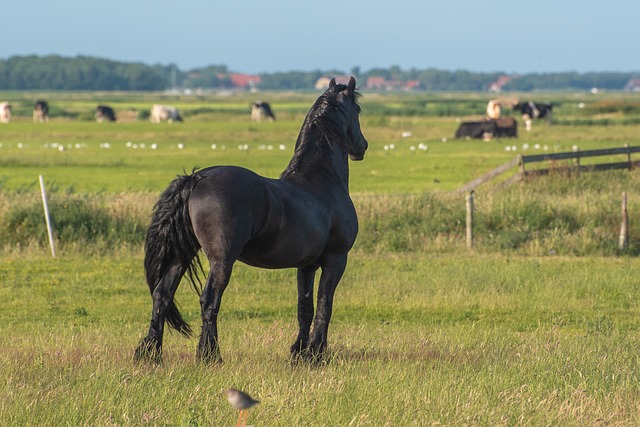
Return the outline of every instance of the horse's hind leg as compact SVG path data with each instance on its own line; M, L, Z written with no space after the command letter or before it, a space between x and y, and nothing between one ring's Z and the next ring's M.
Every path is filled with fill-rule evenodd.
M167 273L158 284L152 293L153 305L152 318L147 336L141 340L135 351L134 360L148 360L157 363L161 363L163 335L164 328L167 311L170 307L174 307L173 303L173 299L181 278L185 270L179 264L175 264L169 268Z
M311 268L299 268L297 272L298 300L298 314L299 332L296 340L290 349L292 357L295 357L306 354L309 340L309 335L314 313L313 296L313 289L315 274L317 267Z
M232 270L233 262L210 262L210 269L206 284L200 297L200 301L202 313L202 332L197 350L196 356L198 360L209 363L221 363L222 359L220 354L217 327L217 319L221 303L222 296L229 282Z

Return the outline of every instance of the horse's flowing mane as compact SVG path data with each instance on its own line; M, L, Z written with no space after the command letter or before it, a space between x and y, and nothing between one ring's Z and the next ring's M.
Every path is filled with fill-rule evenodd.
M347 89L347 85L337 83L334 87L327 90L316 100L306 116L297 139L293 156L289 164L281 175L281 178L296 173L304 165L305 161L311 157L310 154L316 151L319 146L323 143L336 143L344 147L344 135L342 134L343 124L346 119L343 109L337 101L337 95L341 92ZM357 99L361 95L355 91L353 96Z

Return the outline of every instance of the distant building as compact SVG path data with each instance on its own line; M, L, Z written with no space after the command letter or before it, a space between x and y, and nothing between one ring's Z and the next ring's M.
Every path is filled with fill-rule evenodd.
M636 92L640 92L640 79L632 79L628 81L624 88L624 91Z
M512 79L511 77L506 75L502 75L495 81L489 84L488 89L490 92L494 92L496 93L501 92L504 86L509 83Z
M405 90L410 91L416 90L420 89L421 84L419 80L410 80L406 82L405 81L404 88Z
M260 76L256 75L252 75L239 73L233 73L228 76L234 87L241 88L253 88L259 85L260 81L261 81Z
M388 80L383 77L377 76L370 76L364 85L365 89L379 91L411 91L416 90L420 88L421 84L419 80L409 80L404 82L397 80Z
M336 83L341 84L348 84L351 76L341 75L335 76L324 76L319 78L316 82L314 86L315 90L326 90L329 86L331 78L336 78Z
M385 90L387 86L387 85L386 81L384 77L380 77L374 76L373 77L369 77L366 82L365 87L366 89L375 90Z
M377 76L372 76L367 78L366 82L362 85L365 90L382 91L411 91L419 89L421 85L420 80L410 80L405 82L396 80L388 80L383 77ZM332 77L324 76L317 80L314 86L316 90L324 90L327 88ZM349 82L350 76L342 75L334 76L337 84L346 84Z

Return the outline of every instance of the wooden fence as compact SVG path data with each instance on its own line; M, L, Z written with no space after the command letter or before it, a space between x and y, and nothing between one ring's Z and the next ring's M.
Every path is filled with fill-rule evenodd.
M624 147L582 151L578 150L570 152L542 154L536 155L521 155L488 172L482 176L464 185L457 191L468 192L518 166L518 172L502 183L506 185L530 176L538 176L547 175L553 171L574 173L620 169L632 169L640 166L640 160L632 160L631 155L635 153L640 153L640 146L634 147L625 145ZM616 162L589 164L581 164L581 159L600 156L625 156L626 160ZM553 165L547 168L527 170L526 166L533 163L546 162L554 163L562 160L572 160L572 164Z

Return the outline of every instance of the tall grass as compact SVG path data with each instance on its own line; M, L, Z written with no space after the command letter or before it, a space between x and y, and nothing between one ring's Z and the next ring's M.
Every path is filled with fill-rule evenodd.
M628 209L632 213L640 209L640 183L637 172L617 171L569 177L561 175L539 178L498 190L480 189L475 194L474 235L475 251L488 253L499 252L538 256L551 255L592 256L635 255L640 252L640 225L631 217L629 233L632 241L624 253L618 249L621 215L622 192L628 192ZM456 252L465 248L466 218L464 193L425 193L400 195L358 194L353 195L359 215L361 229L355 250L367 253L415 253ZM156 195L151 193L79 195L54 192L50 197L50 210L57 245L63 248L83 247L98 250L111 248L115 245L142 245ZM0 237L6 250L35 245L47 246L41 201L34 196L26 197L22 194L0 193L4 208L0 210Z

